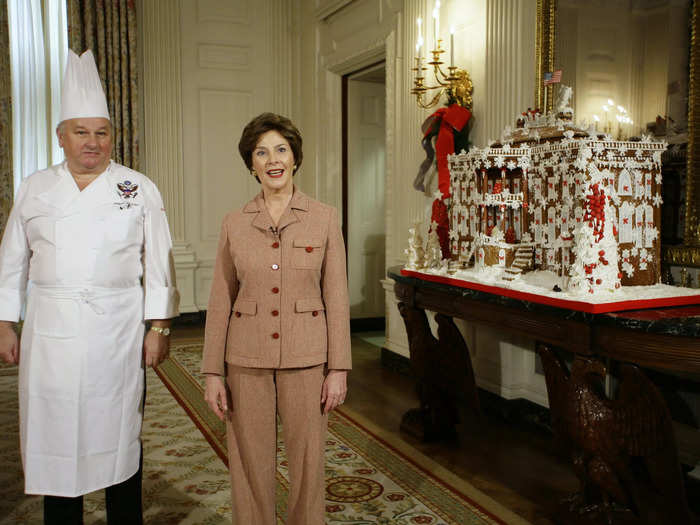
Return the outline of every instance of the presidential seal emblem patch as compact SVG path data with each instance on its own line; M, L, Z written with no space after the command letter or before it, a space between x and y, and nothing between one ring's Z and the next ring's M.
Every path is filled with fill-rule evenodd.
M128 180L122 181L124 182L117 183L117 187L120 195L123 199L128 199L136 197L138 193L137 191L139 186L135 184Z

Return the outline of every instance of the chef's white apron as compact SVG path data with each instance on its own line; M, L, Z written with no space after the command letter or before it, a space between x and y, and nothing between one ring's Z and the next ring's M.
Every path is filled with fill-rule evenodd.
M22 336L19 377L20 433L26 493L74 497L124 481L136 473L139 466L144 376L142 349L144 333L143 310L143 291L140 286L125 288L104 288L92 286L34 286L30 288Z

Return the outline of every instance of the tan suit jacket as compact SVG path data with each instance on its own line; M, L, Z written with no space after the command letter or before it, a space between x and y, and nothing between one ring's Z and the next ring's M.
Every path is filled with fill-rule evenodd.
M279 221L276 233L261 193L240 210L227 214L222 224L207 314L202 372L225 376L225 362L238 366L257 368L290 368L305 367L326 363L329 369L351 369L348 295L345 250L336 209L315 200L295 188L291 201Z

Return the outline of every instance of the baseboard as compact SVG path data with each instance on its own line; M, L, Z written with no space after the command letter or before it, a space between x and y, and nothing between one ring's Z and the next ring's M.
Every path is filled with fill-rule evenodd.
M350 319L350 329L352 333L357 332L382 331L385 330L385 317L378 317L374 318L368 318Z

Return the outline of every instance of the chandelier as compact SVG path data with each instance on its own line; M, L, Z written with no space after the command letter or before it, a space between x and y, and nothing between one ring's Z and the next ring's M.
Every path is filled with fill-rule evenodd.
M415 95L418 106L424 109L432 108L438 104L443 94L447 96L448 105L455 103L467 108L471 109L473 86L468 72L455 66L454 61L454 27L450 27L450 63L446 73L442 67L444 63L441 56L446 50L442 47L443 43L439 36L439 18L440 0L436 0L432 14L433 20L434 47L430 52L432 59L423 56L424 41L422 34L422 18L417 18L418 32L418 38L416 46L416 67L412 68L415 73L411 94ZM432 69L433 76L432 85L427 85L424 74ZM431 99L429 92L434 92ZM425 59L430 61L424 63Z

